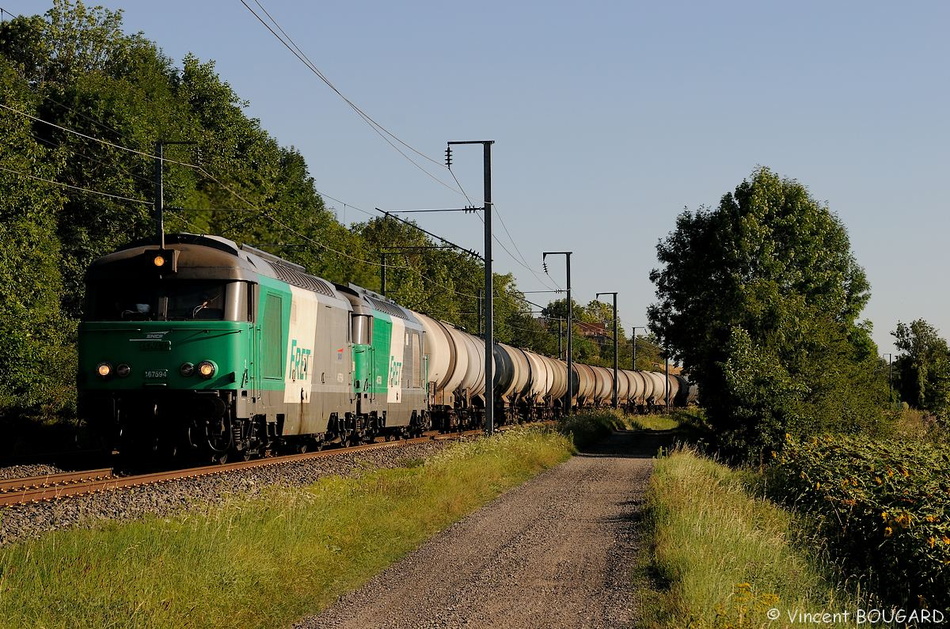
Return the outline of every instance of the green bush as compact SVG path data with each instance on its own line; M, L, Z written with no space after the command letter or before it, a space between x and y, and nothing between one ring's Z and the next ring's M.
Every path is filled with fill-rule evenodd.
M804 441L789 441L769 473L770 490L787 503L816 516L820 530L831 540L830 549L848 562L852 569L877 575L874 585L881 595L899 604L924 605L933 608L950 606L950 454L943 448L929 443L871 439L860 437L825 436Z

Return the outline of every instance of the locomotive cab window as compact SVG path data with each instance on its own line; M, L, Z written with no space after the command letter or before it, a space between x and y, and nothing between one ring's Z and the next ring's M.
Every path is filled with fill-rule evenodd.
M124 283L106 283L89 286L87 292L88 298L85 319L96 321L138 321L161 320L165 321L208 320L244 321L248 319L247 284L243 282L230 282L211 280L175 280L145 282L130 286Z

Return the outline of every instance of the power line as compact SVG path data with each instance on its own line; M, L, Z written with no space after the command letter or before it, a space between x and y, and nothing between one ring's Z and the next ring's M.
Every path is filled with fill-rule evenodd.
M247 205L249 210L256 210L276 224L299 237L325 250L345 258L364 263L370 266L379 266L379 263L358 258L341 251L338 251L303 234L283 223L210 173L203 167L162 157L162 161L192 169L212 181ZM147 152L122 146L48 121L0 103L0 107L30 119L95 142L114 148L152 159L160 159L156 156ZM113 195L44 179L16 171L10 171L52 184L127 201L151 205L153 202Z
M68 184L44 178L27 173L0 166L0 170L53 185L110 198L119 200L148 205L152 205L152 201L146 201L98 191Z
M391 132L375 120L342 93L316 66L264 7L259 0L255 0L255 4L261 9L273 25L268 24L245 0L240 0L246 9L300 61L313 73L318 77L335 93L389 145L417 168L437 183L456 193L466 196L460 185L458 190L447 184L424 168L394 143L398 143L422 158L444 168L442 163L424 154L407 143Z

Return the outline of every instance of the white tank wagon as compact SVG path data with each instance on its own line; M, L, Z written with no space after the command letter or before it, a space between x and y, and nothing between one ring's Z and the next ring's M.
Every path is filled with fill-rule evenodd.
M485 413L485 361L483 340L449 324L418 313L414 313L425 331L424 355L426 360L430 411L433 426L445 431L483 425ZM563 414L568 382L567 366L564 361L502 343L495 343L492 354L496 425L532 420L553 419ZM667 398L673 406L683 406L696 400L696 389L682 376L646 371L618 370L617 392L618 406L629 412L648 412L666 407ZM572 409L588 409L613 406L613 372L611 368L574 363L572 373L573 389Z
M495 419L496 423L516 423L522 416L519 409L523 393L529 384L531 374L529 361L524 351L498 342L494 348L494 371L493 376L495 388L495 400L496 408Z
M478 424L484 414L485 373L484 368L484 346L481 341L445 322L441 322L419 313L413 313L421 321L426 334L424 354L428 365L428 384L430 400L430 414L434 426L444 431ZM476 400L481 399L480 406Z
M618 370L617 375L617 391L618 405L623 407L628 403L630 391L630 381L628 376L624 370Z
M580 407L590 407L594 405L594 395L596 391L596 377L593 368L585 364L573 363L574 371L578 378L576 390L574 390L575 398L574 405Z
M457 396L465 400L470 407L480 402L480 406L484 408L485 378L485 351L484 342L465 332L456 330L468 348L468 368L465 376L457 391Z
M591 368L594 374L595 380L594 405L601 406L607 404L612 404L613 386L613 371L604 367L595 366Z
M564 398L567 392L568 381L567 376L567 364L563 361L545 356L545 360L551 368L553 376L551 387L548 393L542 415L544 418L549 418L561 413L564 406Z

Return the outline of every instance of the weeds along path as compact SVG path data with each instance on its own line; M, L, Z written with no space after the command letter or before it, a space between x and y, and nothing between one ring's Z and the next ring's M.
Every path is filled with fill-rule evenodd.
M308 618L296 626L303 628L332 628L505 627L509 629L552 627L637 627L640 613L632 572L644 542L639 522L644 508L644 496L658 446L668 446L673 436L622 432L509 492L443 532L356 591L344 597L320 616Z

